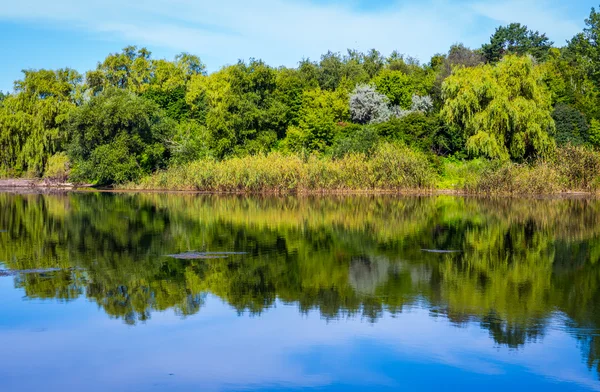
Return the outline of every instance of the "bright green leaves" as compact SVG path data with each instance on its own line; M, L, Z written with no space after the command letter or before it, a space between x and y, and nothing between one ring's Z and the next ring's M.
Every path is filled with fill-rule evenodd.
M317 89L306 91L303 96L302 105L299 114L299 119L298 126L292 126L288 129L286 138L284 141L284 146L291 151L309 151L318 150L322 151L333 142L335 136L337 124L349 120L348 93L341 89L334 91L322 90L318 87Z
M0 107L0 166L13 171L17 175L27 174L37 176L43 173L47 159L56 152L61 150L69 137L63 131L62 126L67 115L79 100L81 76L76 71L67 68L56 70L24 71L24 79L15 82L15 93L5 98Z
M377 88L377 91L387 96L391 105L398 106L404 109L410 109L412 102L412 97L414 93L413 81L409 76L400 71L395 71L385 70L376 77L373 82Z
M551 117L550 94L543 84L540 69L534 65L531 59L525 57L507 56L495 66L487 65L474 68L459 68L444 82L442 90L445 103L441 114L450 125L462 128L467 136L467 147L472 154L503 159L521 159L531 156L544 156L552 150L554 143L547 133L554 130L554 122Z

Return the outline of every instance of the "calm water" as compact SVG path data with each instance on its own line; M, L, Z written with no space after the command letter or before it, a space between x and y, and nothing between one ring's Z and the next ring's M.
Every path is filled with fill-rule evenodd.
M600 200L492 200L443 196L414 198L385 196L257 198L185 195L81 193L54 195L17 195L0 193L0 390L5 391L147 391L205 391L318 389L323 391L384 390L437 390L459 386L464 389L572 391L600 390Z

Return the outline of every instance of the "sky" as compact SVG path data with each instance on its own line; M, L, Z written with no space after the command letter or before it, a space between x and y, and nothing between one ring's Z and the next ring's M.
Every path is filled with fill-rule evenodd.
M52 0L3 0L0 9L0 91L12 91L13 81L21 77L21 70L30 69L71 67L81 72L95 68L98 61L128 45L144 46L151 50L154 58L172 59L177 53L188 52L200 56L210 72L240 59L259 58L274 66L295 66L303 57L315 60L328 51L343 52L350 48L366 51L374 47L386 56L395 50L427 62L435 53L446 53L452 44L459 43L475 48L486 42L497 26L518 22L545 33L559 46L582 30L591 8L600 4L600 0L275 0Z

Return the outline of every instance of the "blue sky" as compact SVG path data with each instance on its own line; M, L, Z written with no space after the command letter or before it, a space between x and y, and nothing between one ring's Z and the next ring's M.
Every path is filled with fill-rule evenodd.
M519 22L547 34L556 44L561 44L581 30L592 6L599 7L595 0L288 0L100 0L15 0L5 0L0 9L0 48L3 54L0 69L0 91L12 90L13 80L20 78L22 69L72 67L82 72L95 67L99 60L129 44L148 47L156 58L171 58L182 50L199 55L211 72L238 59L261 58L271 65L293 66L304 57L315 59L328 50L343 51L347 48L366 50L374 47L386 55L396 50L426 61L435 53L446 52L451 44L459 42L475 48L487 40L498 25Z

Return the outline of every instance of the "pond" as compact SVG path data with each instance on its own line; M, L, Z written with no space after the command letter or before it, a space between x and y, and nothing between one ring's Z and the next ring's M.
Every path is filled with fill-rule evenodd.
M114 391L268 391L312 389L324 391L435 390L459 386L463 389L573 391L600 390L600 200L577 199L483 199L442 195L422 197L387 196L259 197L152 193L144 194L73 192L49 195L0 193L0 390L5 391L59 390Z

